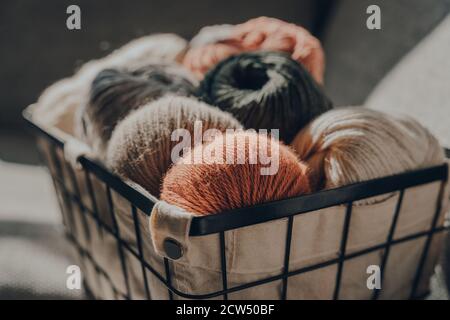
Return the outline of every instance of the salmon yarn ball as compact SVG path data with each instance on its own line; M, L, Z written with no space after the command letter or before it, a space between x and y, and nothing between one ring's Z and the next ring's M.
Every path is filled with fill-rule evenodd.
M108 147L106 157L106 164L114 172L123 178L132 180L140 185L154 196L159 196L162 177L173 163L172 154L181 139L171 139L175 131L184 129L189 134L187 146L193 147L198 134L202 134L208 129L217 129L220 133L229 128L236 129L242 126L230 115L199 101L194 98L167 96L144 106L129 115L115 127ZM197 123L201 123L200 132L195 132Z
M182 63L201 79L208 70L221 61L229 57L243 52L264 50L269 51L280 51L288 53L295 60L304 65L318 83L323 85L323 78L325 66L325 56L319 40L313 36L305 29L292 23L288 23L278 19L265 17L260 17L232 27L228 26L214 26L209 29L202 30L192 41Z
M287 147L265 135L242 131L235 133L229 133L221 137L217 137L207 146L209 150L215 150L214 161L205 161L198 149L205 146L198 146L185 156L169 170L163 181L161 199L196 215L207 215L244 207L301 195L311 192L308 174L308 167L297 159L296 155ZM260 154L261 151L271 156L278 158L278 169L273 175L261 175L261 168L268 166L258 161L252 161L250 154Z
M106 150L106 146L117 123L132 111L151 101L168 94L186 96L193 95L195 91L196 81L187 70L177 64L151 64L134 70L124 69L106 69L100 72L92 83L89 100L80 111L79 118L81 125L76 126L83 131L77 134L89 145L99 157L103 157Z
M231 37L234 29L234 25L224 24L222 25L215 25L203 27L191 40L189 43L189 48L183 58L183 65L187 67L198 79L202 79L205 73L215 64L227 57L240 53L243 49L238 42L231 40Z
M206 102L232 114L247 128L262 129L280 129L280 140L289 144L300 129L317 116L330 109L333 106L320 87L307 71L297 62L284 53L278 52L260 52L243 53L225 60L216 65L205 77L200 83L199 94Z
M273 18L265 17L259 17L248 21L242 24L237 25L233 34L233 38L239 41L246 50L266 50L281 51L289 53L293 59L304 65L318 83L322 84L325 67L325 56L320 41L309 33L307 30L297 25Z
M335 109L327 112L314 120L298 134L292 142L292 146L301 158L309 164L317 179L316 183L326 188L332 188L413 170L443 163L444 159L443 151L435 137L425 128L413 119L405 116L394 116L361 107L349 107Z
M221 41L223 42L204 44L206 45L191 48L187 51L183 61L183 65L187 67L198 79L203 79L204 75L215 65L222 60L228 57L238 54L243 51L242 47L238 44L228 41Z

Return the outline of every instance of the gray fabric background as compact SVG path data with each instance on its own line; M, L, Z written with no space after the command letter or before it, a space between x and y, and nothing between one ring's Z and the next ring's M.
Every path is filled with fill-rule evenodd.
M113 0L81 0L77 1L63 0L32 1L26 0L2 0L2 8L0 12L0 41L1 45L0 56L2 75L0 82L1 91L9 93L0 95L0 126L17 126L21 121L20 111L28 105L34 102L42 91L54 81L72 74L75 69L88 60L101 57L136 37L157 32L175 32L186 38L193 36L202 26L219 23L238 23L262 15L273 16L304 25L309 29L313 28L317 17L321 12L320 4L328 2L323 0L282 0L272 1L250 0L243 1L237 0L216 1L206 0L175 1L171 0L135 0L131 1ZM80 5L82 29L77 32L66 29L66 7L71 4Z
M378 85L368 98L366 105L375 109L387 112L394 111L404 113L414 117L424 125L428 127L440 140L441 144L450 149L450 47L450 15L445 20L412 50Z
M327 59L327 68L325 82L327 91L336 105L358 105L363 103L367 96L375 86L392 67L442 20L448 13L450 9L450 0L345 0L340 2L326 27L323 38L323 43ZM365 27L367 18L366 9L371 4L380 5L382 30L369 30Z

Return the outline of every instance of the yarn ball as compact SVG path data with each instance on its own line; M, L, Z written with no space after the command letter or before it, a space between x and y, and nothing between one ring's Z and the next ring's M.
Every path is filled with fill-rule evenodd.
M215 43L229 39L233 35L234 26L230 24L221 24L219 25L213 25L204 27L193 37L189 43L189 47L197 47L209 44Z
M223 212L230 210L301 195L312 192L309 182L308 167L297 159L296 155L287 147L266 135L243 131L235 133L228 133L223 136L216 137L207 147L211 150L215 150L215 161L199 163L203 156L197 149L203 146L197 146L172 167L164 178L161 199L196 215L206 215ZM274 175L261 175L261 168L265 166L259 161L251 161L250 154L261 154L261 152L278 159L278 169Z
M204 75L215 65L222 60L228 57L238 54L244 50L239 44L228 41L223 40L222 42L213 43L209 43L202 46L191 47L186 53L184 57L183 64L186 67L199 79L203 79Z
M236 42L230 40L235 26L228 24L205 26L191 40L189 43L189 47L183 59L183 63L198 79L202 79L205 73L214 65L226 57L240 53L244 49Z
M135 39L101 59L89 61L83 65L77 73L77 77L84 83L90 84L101 70L109 68L119 68L123 67L133 69L143 67L149 64L166 63L181 62L187 47L187 41L177 35L168 33L169 34L154 34Z
M288 53L293 59L303 64L312 75L318 83L322 84L325 65L324 53L319 40L314 37L305 29L294 24L288 23L278 19L265 17L260 17L232 27L227 25L223 26L213 26L208 29L202 29L196 37L191 41L191 45L186 54L183 60L183 64L191 70L199 79L203 78L204 74L219 62L233 55L244 52L261 50L272 51L280 51Z
M152 64L135 70L121 69L107 69L100 72L94 80L92 84L89 101L80 113L82 125L76 127L84 129L81 135L87 143L92 146L93 150L101 157L106 152L106 146L117 123L132 111L151 101L168 94L187 96L194 94L196 82L184 68L175 64Z
M158 34L152 34L135 39L131 41L112 53L107 57L108 63L115 65L122 66L127 65L131 67L138 67L149 63L149 59L155 59L161 62L171 62L175 61L180 62L187 48L187 42L184 38L172 33L160 33ZM130 63L135 63L138 65L130 65Z
M292 146L303 160L308 163L317 178L318 187L332 188L368 180L401 173L420 168L441 164L444 160L443 151L435 137L425 128L413 119L405 116L396 116L360 107L348 107L335 109L327 112L317 118L301 131L292 142Z
M106 154L106 164L112 171L124 178L129 179L139 184L154 196L159 196L162 178L172 163L172 153L180 143L179 139L172 140L172 135L175 130L185 129L189 134L187 144L192 147L198 142L194 141L208 129L216 129L223 133L227 128L241 128L240 124L230 115L193 98L183 97L167 96L146 105L129 115L117 125L113 132ZM201 122L201 128L195 133L196 125Z
M246 50L260 50L281 51L289 53L293 59L304 65L318 83L322 84L325 67L325 56L320 41L309 33L307 30L297 25L274 18L264 17L253 18L244 23L237 25L232 38L238 40Z
M56 127L70 134L74 134L77 123L74 123L74 117L78 107L86 102L89 96L89 92L92 81L100 71L106 68L123 67L131 67L136 68L144 66L150 63L180 61L187 46L186 40L174 34L156 34L139 38L132 41L103 58L87 62L72 76L59 81L47 88L40 96L33 110L33 120L47 127Z
M250 52L231 57L221 62L206 75L199 88L199 95L207 102L233 114L246 128L265 129L280 129L280 139L288 144L301 128L314 118L333 106L320 87L303 67L284 53L272 52Z

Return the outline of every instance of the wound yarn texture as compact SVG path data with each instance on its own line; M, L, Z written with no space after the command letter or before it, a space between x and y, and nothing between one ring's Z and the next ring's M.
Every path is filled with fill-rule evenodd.
M286 143L290 143L299 130L310 121L332 107L330 100L326 97L321 88L304 68L297 62L293 60L286 54L277 52L250 52L231 57L221 62L208 73L200 84L199 95L207 102L233 114L246 128L263 129L280 129L280 139Z
M195 91L196 80L192 78L188 71L176 64L153 64L133 70L123 69L107 69L100 72L92 83L89 100L80 114L82 125L77 127L83 130L81 135L99 156L103 156L106 150L106 146L117 123L132 111L151 101L168 94L186 96L193 95Z
M289 148L266 135L243 131L216 137L207 147L215 152L215 160L210 163L195 163L202 153L197 150L199 146L195 148L170 169L164 179L162 188L161 199L196 215L206 215L223 212L230 210L301 195L311 192L307 166L298 160L295 154ZM252 162L250 154L261 154L261 151L278 158L279 166L278 170L272 175L262 175L260 169L265 166L260 161ZM234 159L234 163L227 163L227 159ZM274 153L269 150L276 150Z
M168 96L148 104L127 116L115 129L108 146L106 161L108 167L114 172L127 179L134 181L155 196L159 196L162 177L173 163L171 153L180 142L187 142L187 146L194 147L194 137L195 121L201 121L200 135L208 129L214 128L222 132L229 128L236 129L241 128L240 123L230 115L193 98ZM179 137L172 141L172 134L177 129L189 134L186 141Z
M318 179L316 183L326 188L333 188L349 184L401 173L443 163L444 159L443 151L435 137L425 128L412 118L405 116L396 116L360 107L348 107L335 109L327 112L314 120L298 134L292 142L292 146L303 160L308 163Z

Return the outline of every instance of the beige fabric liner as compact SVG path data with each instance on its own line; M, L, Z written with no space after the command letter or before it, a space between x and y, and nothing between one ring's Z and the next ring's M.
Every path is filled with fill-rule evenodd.
M159 273L165 275L163 242L168 236L182 243L184 255L178 260L170 262L172 286L180 292L193 295L209 294L223 289L222 284L219 238L217 234L198 237L187 237L192 215L163 202L158 202L154 207L151 218L139 210L137 214L142 241L142 251L145 261ZM287 223L287 219L277 220L225 232L228 288L281 274L283 270ZM97 299L121 299L127 292L116 238L104 230L98 230L95 220L83 218L81 211L73 204L70 212L65 202L61 199L66 218L72 212L77 229L76 236L80 243L91 255L96 264L105 271L111 280L97 273L90 260L83 258L82 267L86 275L86 280ZM297 215L294 219L289 269L291 271L338 257L346 207L341 205ZM346 252L349 254L386 241L398 198L398 192L379 203L353 206ZM425 241L423 237L392 246L385 271L380 299L404 299L408 298ZM438 181L405 190L394 239L429 230L436 207L440 184ZM288 281L287 299L332 299L336 279L337 265L333 264L310 272L290 277ZM339 299L369 299L373 293L366 286L368 275L365 271L369 265L382 263L383 249L344 261ZM131 203L111 189L111 196L121 238L138 253L135 228L131 214ZM131 299L146 299L142 265L132 253L123 249ZM229 294L228 299L281 299L282 280L272 282ZM417 295L426 293L442 244L443 232L433 236L418 290ZM109 210L105 184L91 175L97 208L101 220L113 228ZM145 272L151 299L169 299L167 288L147 268ZM75 168L74 172L83 204L93 210L86 184L84 172ZM56 154L63 165L65 186L69 192L75 192L70 175L70 164L64 160L64 155L61 151ZM445 190L438 226L442 226L448 208L449 190L448 185ZM88 240L83 232L82 223L88 227L91 236ZM49 144L40 142L48 156ZM50 172L56 173L54 165L50 161ZM174 294L175 299L181 298Z

